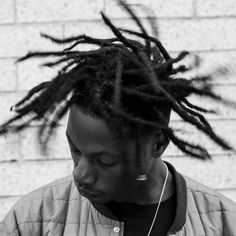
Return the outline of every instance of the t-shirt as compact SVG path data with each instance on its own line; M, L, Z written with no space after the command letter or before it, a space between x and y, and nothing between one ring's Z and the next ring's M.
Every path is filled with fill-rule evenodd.
M141 205L133 203L124 203L112 201L106 205L112 213L116 216L118 220L124 222L124 236L145 236L147 235L153 220L158 203L146 205ZM161 203L154 225L152 229L151 235L165 236L170 228L174 220L175 215L176 203L176 195L174 192L171 197L162 202Z

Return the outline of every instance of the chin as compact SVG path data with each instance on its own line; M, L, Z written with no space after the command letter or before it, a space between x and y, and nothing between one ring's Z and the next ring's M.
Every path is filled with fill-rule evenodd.
M107 197L90 197L86 196L86 197L91 203L100 204L105 204L113 200Z

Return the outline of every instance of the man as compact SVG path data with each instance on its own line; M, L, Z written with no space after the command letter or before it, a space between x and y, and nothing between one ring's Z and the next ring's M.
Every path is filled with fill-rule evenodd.
M176 68L172 66L188 55L184 51L175 58L171 58L159 40L148 35L140 22L128 6L120 2L140 27L141 32L125 31L145 40L145 44L124 37L121 30L117 29L106 16L102 14L104 21L116 35L112 39L97 39L83 35L62 40L43 35L56 43L72 43L63 52L40 52L30 53L19 60L25 60L31 57L39 56L44 57L53 55L59 57L57 61L46 63L47 66L63 65L57 76L51 81L42 83L29 91L28 95L13 107L18 114L0 127L1 133L16 132L26 127L34 120L44 120L39 132L39 140L44 148L58 121L69 110L69 116L66 133L74 165L73 176L62 178L38 189L22 198L10 211L0 226L0 235L105 235L148 235L236 235L236 204L204 186L178 173L173 166L163 161L161 156L170 141L188 155L202 159L210 157L205 148L188 142L176 136L175 132L169 125L170 110L175 111L183 120L195 126L223 148L232 149L224 140L216 135L209 124L200 112L209 112L205 109L191 104L186 98L191 94L200 94L221 101L220 97L214 94L210 89L207 76L186 80L178 77L178 71L183 73L189 69L181 65ZM99 49L83 52L75 50L76 44L89 43L98 45ZM27 115L31 115L29 120L13 127L14 121L19 120Z

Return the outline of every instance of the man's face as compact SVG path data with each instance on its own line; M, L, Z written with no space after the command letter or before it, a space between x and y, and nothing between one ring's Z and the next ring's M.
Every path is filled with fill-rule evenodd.
M99 203L105 203L114 200L119 200L124 201L128 199L133 195L140 184L136 179L138 173L135 163L135 141L128 139L124 142L117 140L103 119L97 119L83 113L79 107L75 105L71 106L67 129L67 136L71 151L72 156L74 163L74 170L73 172L75 183L80 193L91 201Z

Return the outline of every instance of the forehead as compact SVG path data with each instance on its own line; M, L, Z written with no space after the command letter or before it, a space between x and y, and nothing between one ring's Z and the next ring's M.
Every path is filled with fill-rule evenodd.
M96 118L84 113L76 104L71 106L69 116L67 127L67 133L74 144L76 144L81 148L85 150L94 151L92 150L101 151L108 151L115 152L121 151L119 145L122 140L117 139L112 131L109 127L104 120Z

